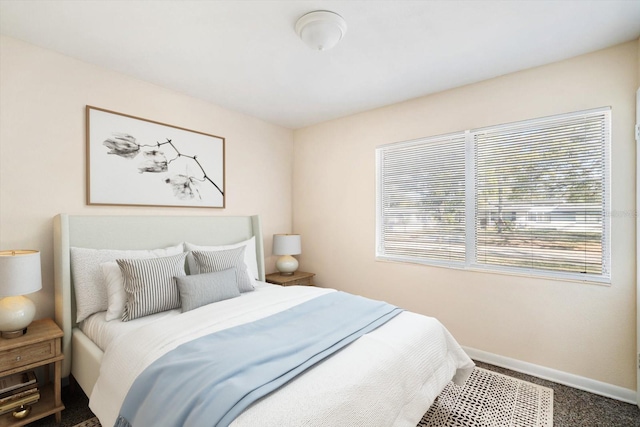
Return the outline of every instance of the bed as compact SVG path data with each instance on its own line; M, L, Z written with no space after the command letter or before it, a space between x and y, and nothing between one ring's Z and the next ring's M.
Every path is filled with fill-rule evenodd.
M299 286L281 287L265 283L264 258L261 224L259 216L81 216L61 214L54 218L54 238L56 321L64 332L62 349L64 354L63 377L71 375L90 398L90 406L104 426L114 425L132 390L149 367L190 343L266 319L270 319L342 293L329 289ZM452 380L461 385L473 370L473 363L442 325L436 319L397 309L392 318L309 367L271 392L246 405L229 424L233 426L325 426L329 425L415 426L443 388ZM72 249L94 250L143 251L179 246L186 242L206 248L227 248L246 241L253 268L248 268L255 290L183 313L176 308L140 317L128 322L104 321L110 310L93 313L79 322L74 279L79 267L74 264L72 273ZM80 264L75 254L74 263Z

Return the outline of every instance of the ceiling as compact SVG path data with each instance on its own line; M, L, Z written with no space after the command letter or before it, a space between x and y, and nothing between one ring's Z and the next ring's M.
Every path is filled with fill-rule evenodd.
M598 50L640 37L640 1L483 1L305 1L274 1L262 0L226 1L0 0L0 33L168 88L289 128L300 128L313 124ZM314 10L329 10L340 14L347 22L347 35L334 49L322 52L310 50L296 35L294 25L299 16Z

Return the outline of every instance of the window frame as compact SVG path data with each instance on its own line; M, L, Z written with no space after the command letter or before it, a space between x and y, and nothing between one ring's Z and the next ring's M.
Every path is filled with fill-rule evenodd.
M452 133L381 145L376 148L376 245L375 256L376 260L413 263L474 271L508 274L601 284L607 285L611 283L611 162L611 146L612 142L611 123L611 107L601 107L592 109L472 129ZM475 171L476 167L474 135L481 132L506 130L521 127L533 127L576 117L602 114L604 118L603 182L602 223L602 274L571 272L479 263L477 259L476 237L477 227L475 207L476 201L476 182ZM383 209L382 156L384 151L413 145L441 141L445 139L458 137L463 134L465 138L465 262L455 262L415 257L401 256L385 253L383 246Z

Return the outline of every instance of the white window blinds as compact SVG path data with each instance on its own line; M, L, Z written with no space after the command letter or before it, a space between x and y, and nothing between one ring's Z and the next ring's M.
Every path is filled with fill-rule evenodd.
M609 162L610 132L610 108L603 108L411 141L386 145L377 148L377 241L376 256L383 259L505 271L604 282L610 279Z
M425 260L464 263L465 259L465 137L464 133L442 137L426 139L383 147L377 150L379 195L378 202L378 256L417 261Z
M606 243L606 205L605 194L607 174L605 170L609 132L608 110L560 116L552 119L491 128L472 132L475 152L475 233L476 263L481 264L598 275L607 275L608 259L603 259Z

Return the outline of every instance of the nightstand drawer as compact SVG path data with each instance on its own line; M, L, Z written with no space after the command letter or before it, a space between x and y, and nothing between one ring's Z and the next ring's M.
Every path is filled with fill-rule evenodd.
M22 347L0 352L0 371L3 371L43 361L56 355L55 349L54 340L37 343Z

